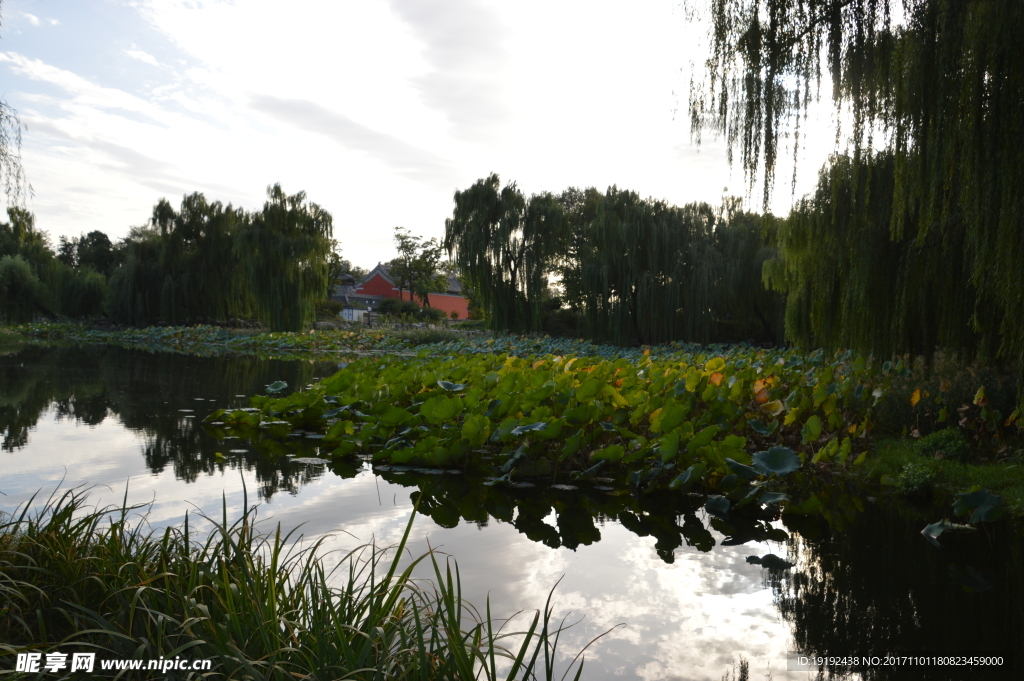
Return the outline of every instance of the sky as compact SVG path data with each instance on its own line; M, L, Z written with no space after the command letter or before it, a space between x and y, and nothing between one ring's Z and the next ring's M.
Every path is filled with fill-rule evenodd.
M99 229L116 240L147 221L159 198L179 206L182 196L199 190L209 199L256 211L262 206L268 186L278 182L289 195L301 191L332 214L343 255L365 269L395 256L393 229L399 225L424 238L442 237L455 192L494 172L529 193L611 185L675 204L700 201L718 204L724 194L744 195L746 185L741 168L729 168L723 142L705 136L700 147L692 142L687 107L691 73L703 64L705 27L689 20L677 0L519 0L513 3L488 0L274 0L3 0L0 10L0 94L25 123L21 160L34 193L26 204L53 241ZM827 116L811 120L798 169L796 197L811 190L818 168L834 148L835 135ZM784 214L792 201L791 168L781 165L772 211ZM761 207L756 189L748 204Z

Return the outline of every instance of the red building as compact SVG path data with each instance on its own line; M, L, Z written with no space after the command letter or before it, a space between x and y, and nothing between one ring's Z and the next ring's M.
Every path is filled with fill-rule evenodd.
M398 298L413 301L414 297L409 290L400 291L397 285L390 277L390 269L388 265L378 264L353 291L354 295L367 300L371 307L376 307L369 298ZM468 319L469 315L468 306L468 299L463 296L461 284L456 277L449 276L447 290L443 292L433 292L428 294L429 306L441 310L449 317L453 311L457 313L459 319Z

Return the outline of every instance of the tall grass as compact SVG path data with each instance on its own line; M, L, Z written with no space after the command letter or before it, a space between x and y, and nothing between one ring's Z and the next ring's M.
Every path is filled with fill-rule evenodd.
M334 570L324 569L321 541L301 549L292 533L263 533L255 528L256 513L246 502L241 518L229 524L226 510L204 541L196 540L187 515L182 526L155 533L144 521L128 522L138 507L89 508L85 491L72 490L50 498L38 512L30 513L31 500L11 515L0 516L0 675L12 674L16 652L95 651L98 659L211 658L213 669L202 678L249 679L553 679L557 644L566 621L553 622L550 593L543 613L537 612L525 632L505 631L508 622L493 619L488 599L484 618L462 598L459 570L450 560L441 565L432 550L399 569L416 513L415 509L394 552L369 544L347 554ZM413 580L413 569L427 559L432 565L436 581ZM582 677L582 650L561 678L575 670L575 679ZM198 672L170 672L180 678L201 678Z

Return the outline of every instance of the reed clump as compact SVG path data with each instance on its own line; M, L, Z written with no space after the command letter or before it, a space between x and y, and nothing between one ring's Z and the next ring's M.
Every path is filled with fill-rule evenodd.
M247 504L239 520L228 522L227 507L206 538L198 541L186 515L184 525L155 532L142 520L133 521L138 507L89 508L85 491L73 490L50 498L41 510L30 512L31 501L11 515L0 515L0 660L0 675L11 674L17 652L97 652L97 659L169 659L179 656L213 661L210 671L172 671L168 678L241 679L554 679L555 655L564 620L553 623L550 594L543 613L537 612L526 631L506 631L508 621L492 619L489 601L483 616L462 598L458 568L449 560L442 565L432 551L399 568L416 512L394 551L369 544L345 555L334 570L324 568L322 540L302 549L292 533L258 531L255 510ZM413 580L413 569L425 560L433 564L434 581ZM581 676L582 650L563 675ZM149 672L103 672L97 668L93 674L141 678Z

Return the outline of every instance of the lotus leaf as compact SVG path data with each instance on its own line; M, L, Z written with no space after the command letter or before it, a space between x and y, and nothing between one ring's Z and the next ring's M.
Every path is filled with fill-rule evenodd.
M799 457L791 448L780 446L770 447L767 451L755 453L752 458L752 467L765 476L773 474L781 476L787 475L799 469L801 465Z

